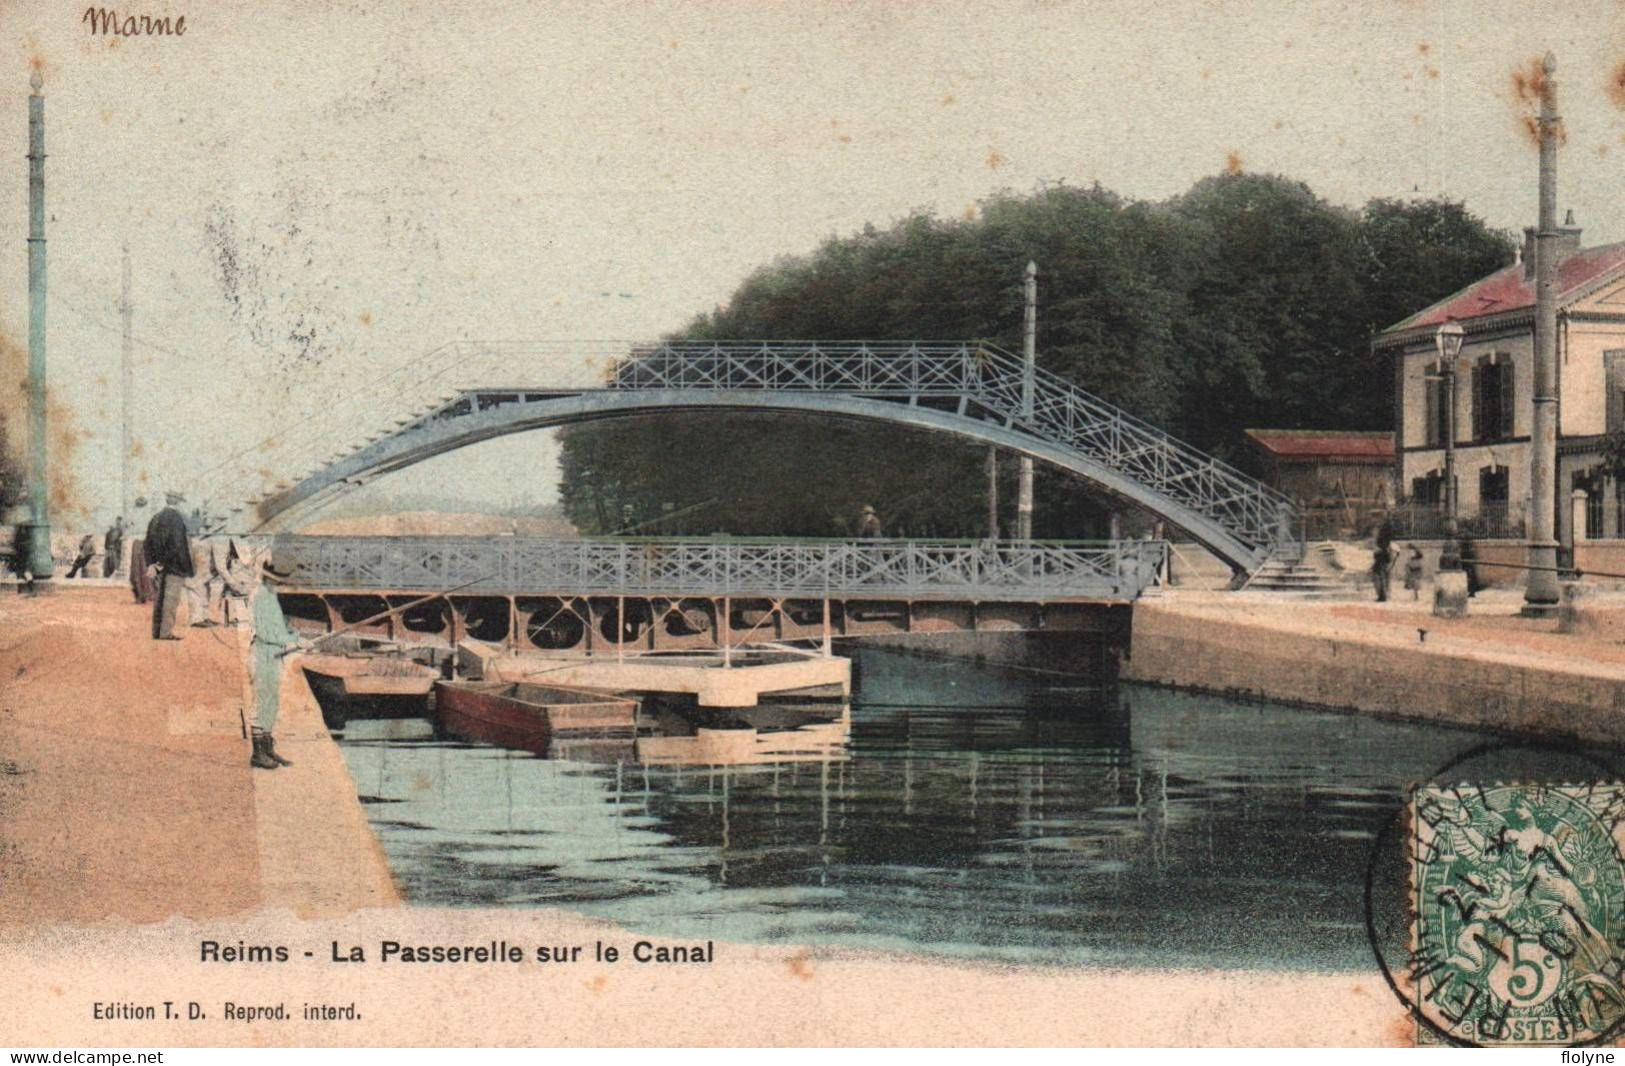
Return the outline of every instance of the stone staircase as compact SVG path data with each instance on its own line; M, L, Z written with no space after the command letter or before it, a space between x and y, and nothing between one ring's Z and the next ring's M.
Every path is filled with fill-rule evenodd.
M1335 568L1331 561L1336 556L1316 549L1323 546L1314 546L1300 558L1275 557L1265 563L1246 586L1247 590L1298 594L1304 598L1342 598L1354 596L1358 591L1346 571Z

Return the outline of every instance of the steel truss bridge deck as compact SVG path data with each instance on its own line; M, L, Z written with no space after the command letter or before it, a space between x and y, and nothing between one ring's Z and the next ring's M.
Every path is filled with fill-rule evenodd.
M521 345L486 350L474 344L466 355L471 369L486 355L499 355L483 384L460 388L250 503L255 528L271 528L323 505L345 489L444 452L510 433L609 417L675 410L778 409L817 415L885 420L995 444L1061 466L1110 494L1162 516L1206 545L1240 572L1295 544L1296 511L1284 495L1043 370L1029 375L1018 357L986 343L684 342L639 347L612 368L602 388L560 389L524 382L527 355Z
M308 591L446 592L562 596L714 596L820 598L940 599L981 602L1132 601L1162 573L1167 548L1162 541L1130 541L1087 545L1040 542L937 542L898 540L767 542L724 540L562 540L510 537L328 537L278 536L272 543L277 567L293 571L286 588Z
M355 637L450 649L466 637L521 651L576 654L713 650L736 645L899 634L986 631L1100 632L1123 627L1128 604L1162 574L1167 545L1152 540L1088 545L1044 543L953 543L875 540L768 543L748 541L568 541L510 538L391 538L279 537L272 544L275 561L294 573L278 594L295 627L320 633L353 628Z

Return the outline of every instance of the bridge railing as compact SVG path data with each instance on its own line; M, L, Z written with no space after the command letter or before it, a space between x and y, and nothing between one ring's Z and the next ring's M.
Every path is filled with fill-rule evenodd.
M1294 506L1288 498L1244 473L1089 394L1058 375L1039 369L1033 375L1029 403L1024 363L1019 357L986 342L719 342L698 341L639 346L612 371L610 389L751 390L842 392L885 398L961 397L982 408L968 413L991 416L1046 441L1079 451L1217 522L1242 542L1260 550L1282 545L1294 539Z
M281 536L271 542L277 567L292 571L289 587L317 590L371 590L424 593L459 589L459 594L702 596L937 598L1036 601L1072 598L1133 599L1165 572L1167 545L1160 540L1081 544L1046 542L945 542L881 540L762 543L719 540L555 540L538 538Z

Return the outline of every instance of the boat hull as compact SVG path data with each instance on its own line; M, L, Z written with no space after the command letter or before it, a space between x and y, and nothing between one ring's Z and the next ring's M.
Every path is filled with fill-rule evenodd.
M436 711L440 727L445 731L484 743L546 755L554 740L598 740L629 739L635 736L637 701L603 693L510 682L470 682L442 681L435 683Z

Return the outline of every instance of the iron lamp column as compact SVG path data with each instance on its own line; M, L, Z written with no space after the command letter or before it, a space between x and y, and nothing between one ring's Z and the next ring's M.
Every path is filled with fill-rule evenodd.
M1441 569L1460 569L1458 496L1455 465L1456 411L1456 364L1464 343L1464 328L1453 319L1440 327L1434 338L1440 361L1446 416L1443 430L1444 442L1445 542L1441 556Z

